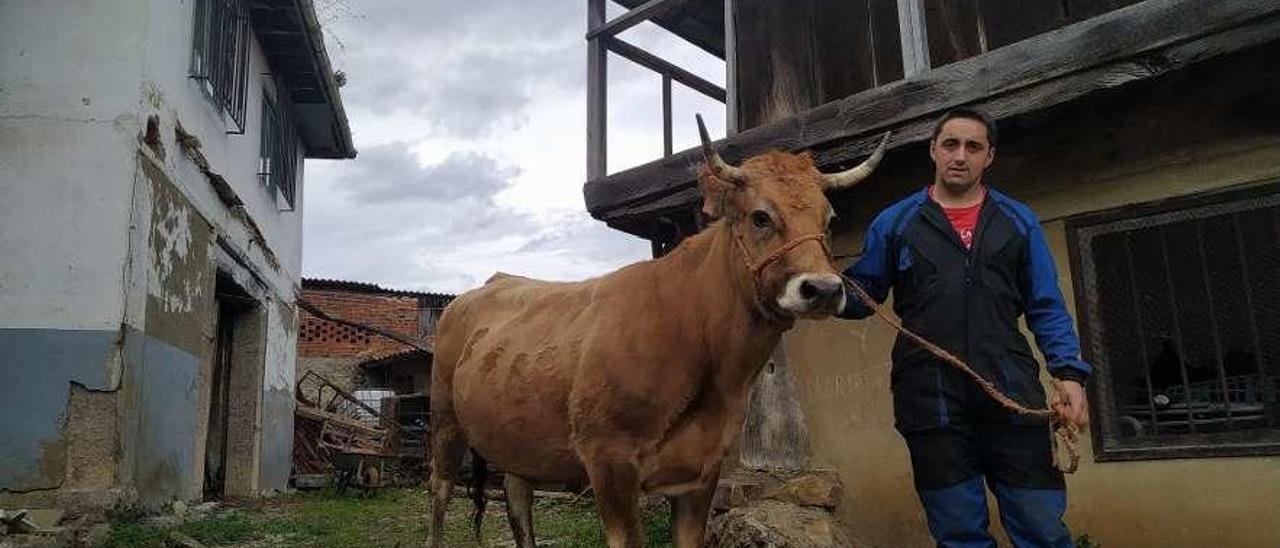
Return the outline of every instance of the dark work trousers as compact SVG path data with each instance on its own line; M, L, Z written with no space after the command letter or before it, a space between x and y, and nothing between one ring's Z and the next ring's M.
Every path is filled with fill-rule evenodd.
M1063 520L1066 506L1065 486L1062 473L1053 466L1049 431L1046 423L1013 418L983 402L978 413L952 413L948 424L940 428L903 432L911 457L915 484L926 513L929 529L939 548L993 548L997 545L990 534L985 485L995 494L1004 528L1017 548L1069 548L1073 546L1071 535Z

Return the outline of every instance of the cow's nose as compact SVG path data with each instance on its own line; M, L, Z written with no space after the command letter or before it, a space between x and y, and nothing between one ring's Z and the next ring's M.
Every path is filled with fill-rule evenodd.
M821 277L811 277L806 279L801 283L799 288L801 297L807 301L812 302L823 302L837 295L841 289L842 285L841 281L838 277L832 276L823 276Z

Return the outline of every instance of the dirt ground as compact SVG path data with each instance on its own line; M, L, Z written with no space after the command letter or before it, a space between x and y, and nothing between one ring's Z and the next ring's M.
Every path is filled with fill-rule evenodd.
M179 521L170 516L155 518L117 516L104 548L164 548L177 545L175 537L185 535L207 546L246 548L285 547L421 547L426 541L428 498L424 489L395 488L382 490L368 497L350 493L343 496L327 491L224 504L208 514ZM575 503L539 499L535 504L534 528L539 545L573 548L594 548L605 545L600 526L588 498ZM488 502L482 530L483 545L476 542L471 527L471 503L460 494L450 504L445 531L445 545L451 548L492 547L513 546L505 515L505 503ZM651 510L645 517L646 534L652 547L670 547L667 512L664 507Z

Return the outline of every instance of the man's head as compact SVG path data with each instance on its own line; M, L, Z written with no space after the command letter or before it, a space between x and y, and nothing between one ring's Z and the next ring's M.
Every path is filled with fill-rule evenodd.
M935 183L942 183L949 191L964 192L981 182L984 171L993 163L996 143L996 127L989 117L980 111L962 108L951 111L944 115L935 126L930 144L930 155L935 164Z

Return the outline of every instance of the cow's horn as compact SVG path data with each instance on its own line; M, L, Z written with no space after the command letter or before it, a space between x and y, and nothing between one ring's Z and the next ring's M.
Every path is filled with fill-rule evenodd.
M883 156L891 132L886 132L878 146L868 158L856 167L840 172L823 175L826 190L833 190L845 188L855 185L871 174L876 168Z
M740 186L746 181L746 177L741 168L727 164L712 148L708 133L700 114L695 114L701 140L702 149L707 165L715 176L720 179Z

